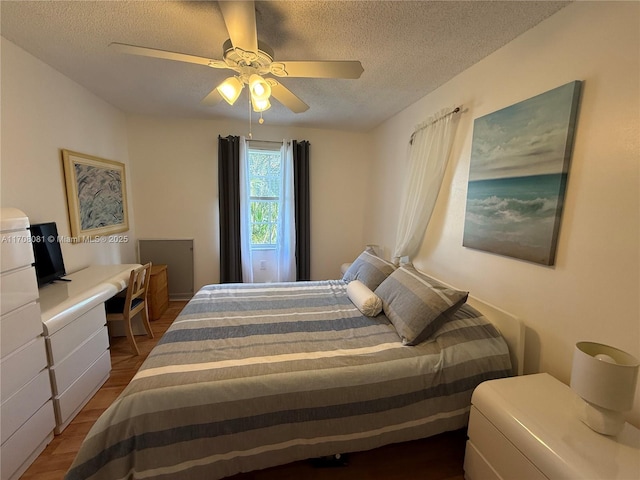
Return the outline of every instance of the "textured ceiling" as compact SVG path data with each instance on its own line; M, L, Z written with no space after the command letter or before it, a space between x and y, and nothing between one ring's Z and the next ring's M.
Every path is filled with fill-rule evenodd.
M264 115L266 123L366 131L378 125L563 7L570 2L538 1L270 1L256 3L258 38L273 47L275 60L361 60L364 72L359 80L284 78L281 82L311 107L306 113L294 114L276 102ZM222 59L222 45L228 36L217 2L111 1L2 1L0 5L1 35L125 112L183 117L248 119L248 102L230 106L223 102L214 107L201 106L200 101L231 72L180 62L121 54L108 49L110 42L120 42L218 59Z

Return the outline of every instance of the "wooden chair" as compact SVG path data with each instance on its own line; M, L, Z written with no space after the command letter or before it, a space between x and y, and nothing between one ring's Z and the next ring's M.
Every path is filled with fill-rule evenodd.
M131 271L128 285L125 296L117 296L113 297L106 302L107 322L124 321L125 334L135 354L140 356L140 352L136 343L132 328L132 319L137 313L141 313L142 322L149 338L154 338L148 318L147 293L150 276L150 272L152 264L148 263Z

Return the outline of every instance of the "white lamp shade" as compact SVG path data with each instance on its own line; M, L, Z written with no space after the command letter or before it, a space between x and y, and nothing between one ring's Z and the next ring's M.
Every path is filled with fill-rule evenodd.
M253 108L254 112L262 112L268 110L271 106L269 99L261 100L252 98L251 101Z
M632 408L635 394L639 364L637 359L624 351L602 344L590 342L577 342L574 352L570 386L578 395L588 402L603 408L619 412L625 412Z
M267 101L271 95L271 87L269 83L263 78L259 75L255 74L252 74L249 79L249 87L251 95L252 100L257 101Z
M244 86L242 81L236 77L229 77L217 87L216 86L217 90L225 101L231 105L233 105L238 98Z

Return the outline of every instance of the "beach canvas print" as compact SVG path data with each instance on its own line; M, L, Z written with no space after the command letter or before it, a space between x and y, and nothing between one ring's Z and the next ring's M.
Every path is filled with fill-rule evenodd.
M554 265L558 234L573 140L581 82L575 81L475 120L472 145L463 241L464 246L547 265Z

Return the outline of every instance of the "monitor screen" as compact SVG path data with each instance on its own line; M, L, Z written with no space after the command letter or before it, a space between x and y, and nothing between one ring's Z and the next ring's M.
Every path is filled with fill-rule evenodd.
M58 238L57 226L55 222L47 222L49 223L35 224L31 225L31 239L33 247L35 259L35 267L38 284L39 287L62 277L66 274L60 245Z

